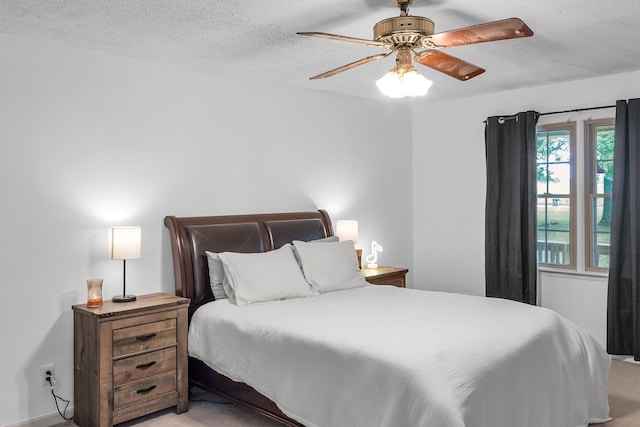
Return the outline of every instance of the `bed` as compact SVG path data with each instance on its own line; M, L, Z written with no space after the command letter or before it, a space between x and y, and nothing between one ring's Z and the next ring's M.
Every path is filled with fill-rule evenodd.
M312 290L317 284L312 277L312 262L303 252L312 247L329 252L342 243L307 243L329 238L335 234L327 212L321 211L199 217L165 217L171 243L177 296L190 298L189 327L189 384L215 393L289 426L345 426L534 427L547 426L574 427L609 421L607 387L610 358L593 338L564 318L547 309L500 299L372 285L355 285L339 289L317 288L319 292L278 300L245 304L230 299L214 298L209 267L211 254L272 254L293 251ZM258 255L259 271L265 271L262 255ZM320 274L331 274L333 268L321 268Z

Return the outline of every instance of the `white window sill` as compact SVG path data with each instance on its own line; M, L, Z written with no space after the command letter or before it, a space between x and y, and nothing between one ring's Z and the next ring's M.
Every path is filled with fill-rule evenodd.
M574 277L581 277L593 279L603 279L606 281L608 278L608 272L584 271L579 271L575 270L558 268L548 267L538 267L538 271L541 273L557 275L564 275Z

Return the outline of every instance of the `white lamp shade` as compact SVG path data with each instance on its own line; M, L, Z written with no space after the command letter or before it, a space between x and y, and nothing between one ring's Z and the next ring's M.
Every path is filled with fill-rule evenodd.
M135 259L140 258L141 250L141 227L112 227L109 229L108 248L108 259Z
M413 97L425 95L432 84L433 83L413 69L401 75L396 70L392 70L376 81L376 85L383 94L392 98L402 98L408 96Z
M336 234L340 241L344 241L351 240L355 243L357 243L358 237L358 221L354 220L338 220L336 223Z

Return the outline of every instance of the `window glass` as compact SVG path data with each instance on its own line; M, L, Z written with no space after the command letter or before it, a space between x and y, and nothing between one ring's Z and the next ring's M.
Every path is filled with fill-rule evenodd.
M537 241L538 263L550 264L569 265L571 260L571 235L570 198L566 197L562 198L541 196L538 200L537 211Z

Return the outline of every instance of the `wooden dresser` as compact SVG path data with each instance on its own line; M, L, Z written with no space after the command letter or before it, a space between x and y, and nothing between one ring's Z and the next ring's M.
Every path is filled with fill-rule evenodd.
M84 304L73 306L74 318L74 421L79 427L110 426L175 405L177 413L188 411L187 322L189 299L159 293L138 296L136 301L125 303L104 302L103 307L89 308Z
M376 268L368 268L364 267L360 270L368 283L379 285L390 285L403 288L406 287L406 275L409 269L402 268L380 266Z

